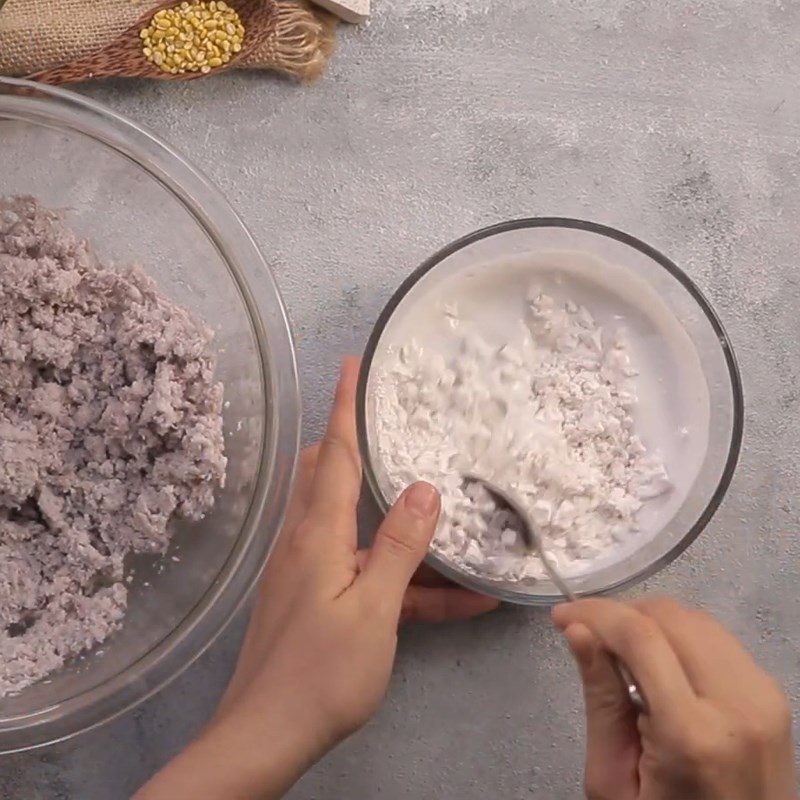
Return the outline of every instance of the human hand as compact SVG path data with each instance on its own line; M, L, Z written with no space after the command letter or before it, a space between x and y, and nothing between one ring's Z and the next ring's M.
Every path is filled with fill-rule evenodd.
M356 508L361 488L361 465L356 438L355 405L358 359L348 359L343 368L325 439L320 445L304 451L285 525L267 566L233 678L206 733L138 795L138 800L158 800L177 797L243 799L279 797L317 758L368 720L384 697L395 655L399 620L440 621L468 618L496 608L497 601L446 584L430 570L418 569L433 536L440 509L439 493L429 484L417 483L402 494L380 527L370 551L357 551ZM212 778L208 764L217 764Z
M706 613L685 608L672 599L648 599L629 604L599 599L582 600L553 609L555 625L563 631L579 669L584 686L587 720L586 794L589 800L796 800L797 792L791 735L791 712L783 692L771 677L762 671L734 637ZM648 701L649 713L637 717L614 668L610 653L615 655L632 670Z

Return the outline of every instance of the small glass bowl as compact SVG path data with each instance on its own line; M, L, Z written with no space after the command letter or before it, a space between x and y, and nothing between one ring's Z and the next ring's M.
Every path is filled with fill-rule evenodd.
M358 392L358 436L367 482L381 510L385 513L389 507L374 430L373 364L391 322L399 310L406 310L436 284L466 270L474 273L506 259L526 258L553 252L583 253L623 271L656 293L680 324L697 353L708 390L709 424L707 448L697 475L679 509L659 531L621 559L569 580L578 595L601 595L630 587L659 571L680 555L698 536L718 509L734 474L742 442L744 401L741 378L730 340L713 308L690 278L663 254L632 236L601 224L568 218L533 218L505 222L471 233L435 253L402 283L382 312L369 339L360 372ZM426 561L444 576L468 588L510 602L527 605L550 605L564 598L549 580L510 581L484 578L467 571L431 550Z
M103 106L72 93L18 80L0 78L0 190L4 195L31 194L49 208L63 209L67 225L89 241L104 263L141 264L167 296L193 311L213 329L218 357L217 376L225 385L224 433L228 466L225 487L217 492L215 508L200 523L178 523L168 557L135 556L127 615L120 630L103 643L19 694L0 699L0 752L18 751L59 741L94 727L141 702L179 674L209 646L245 600L258 577L282 522L295 467L299 441L300 401L294 350L286 313L273 276L247 230L219 190L181 156L155 136Z

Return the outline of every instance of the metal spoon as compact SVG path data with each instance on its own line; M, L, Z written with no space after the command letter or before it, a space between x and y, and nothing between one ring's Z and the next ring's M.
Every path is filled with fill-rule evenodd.
M479 476L468 474L464 476L466 481L479 484L498 502L509 509L520 521L519 533L527 550L538 554L549 577L556 587L567 600L574 601L577 597L560 574L553 560L545 549L539 531L532 523L520 500L511 491L503 489L495 484ZM648 708L646 700L636 680L626 665L614 657L615 667L633 706L640 713L647 713Z

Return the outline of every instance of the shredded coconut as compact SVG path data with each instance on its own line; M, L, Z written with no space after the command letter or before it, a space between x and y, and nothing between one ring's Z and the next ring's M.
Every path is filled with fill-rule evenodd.
M18 691L63 665L66 659L103 641L120 625L128 602L123 560L128 553L163 553L171 539L168 524L175 514L196 521L214 505L214 489L225 481L222 428L222 385L213 381L214 361L209 348L211 332L157 292L154 283L137 268L120 273L101 266L87 246L31 198L0 200L0 696Z
M516 337L497 348L468 320L462 320L454 303L444 307L457 348L438 349L413 340L393 350L376 372L376 417L378 453L395 497L414 480L430 480L443 494L443 514L433 545L435 551L469 572L496 579L542 578L545 574L537 556L525 553L509 511L499 509L481 486L463 481L472 472L516 492L561 568L571 574L585 570L591 561L638 532L637 515L645 502L673 488L659 454L649 453L635 430L633 410L637 402L633 368L622 329L611 336L597 324L586 307L570 302L560 303L533 287L528 299L529 312Z

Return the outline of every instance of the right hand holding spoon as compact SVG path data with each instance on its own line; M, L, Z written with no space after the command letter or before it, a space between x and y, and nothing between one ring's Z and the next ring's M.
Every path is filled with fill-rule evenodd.
M688 609L666 597L626 604L604 599L587 599L555 607L553 621L563 632L580 671L585 693L587 728L586 794L589 800L794 800L798 797L791 730L791 712L784 693L771 677L760 669L734 636L704 612ZM631 706L610 654L629 666L647 698L650 713L638 716Z

